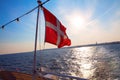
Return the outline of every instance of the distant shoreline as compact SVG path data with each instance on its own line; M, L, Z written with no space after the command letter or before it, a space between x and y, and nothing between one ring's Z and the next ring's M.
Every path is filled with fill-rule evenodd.
M71 48L82 47L95 46L105 45L116 44L120 44L120 41L113 41L115 42L110 42L98 43L92 44L80 45L76 46L66 47L67 48Z
M83 47L96 46L105 45L116 44L120 44L120 41L116 41L112 42L108 42L98 43L97 42L94 44L86 44L74 46L65 47L61 48L57 48L47 49L43 49L45 50L49 50L62 49L72 48Z

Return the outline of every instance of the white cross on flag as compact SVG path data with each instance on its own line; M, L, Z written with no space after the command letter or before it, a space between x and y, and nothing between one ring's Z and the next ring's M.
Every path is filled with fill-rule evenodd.
M61 23L53 14L43 7L43 10L45 18L45 24L46 28L45 37L45 42L47 42L58 46L58 48L60 48L67 45L68 46L72 45L71 44L71 41L68 37L66 33L66 29Z

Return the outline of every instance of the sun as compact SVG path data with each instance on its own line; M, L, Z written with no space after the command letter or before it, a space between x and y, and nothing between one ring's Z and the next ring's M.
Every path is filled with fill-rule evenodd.
M78 15L73 15L72 19L70 20L72 21L70 21L73 26L78 27L85 25L85 20L82 16Z
M72 26L74 26L74 28L83 28L86 23L86 17L82 14L79 12L75 12L71 14L70 14L68 18L69 24Z

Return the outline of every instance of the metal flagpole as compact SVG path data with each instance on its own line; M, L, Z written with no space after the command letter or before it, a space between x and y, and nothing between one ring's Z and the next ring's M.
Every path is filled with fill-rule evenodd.
M34 55L33 68L33 75L32 80L35 80L36 78L36 55L37 47L37 43L38 31L38 27L39 17L40 7L43 7L41 6L49 1L51 0L46 0L46 1L42 3L40 0L36 1L38 2L38 9L37 14L36 27L35 40Z
M32 80L36 80L36 54L37 46L37 42L38 30L38 25L39 17L40 7L39 9L40 6L38 6L37 16L36 27L35 40L34 55L33 68L33 75ZM41 1L40 0L36 1L38 2L38 5L41 5Z

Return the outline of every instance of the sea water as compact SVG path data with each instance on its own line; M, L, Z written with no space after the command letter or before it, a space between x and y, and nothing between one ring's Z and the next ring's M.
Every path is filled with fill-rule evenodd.
M93 80L120 80L120 44L110 44L108 45L101 45L91 46L79 47L69 48L55 49L51 49L47 50L37 51L37 68L39 68L41 66L46 67L51 72L63 74L70 75L74 76L88 79ZM10 54L4 55L0 55L0 69L5 70L16 71L28 73L32 73L33 57L33 52L27 52L25 53Z

